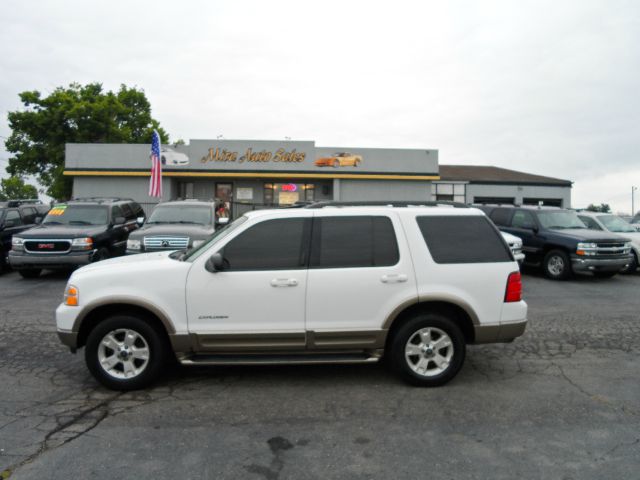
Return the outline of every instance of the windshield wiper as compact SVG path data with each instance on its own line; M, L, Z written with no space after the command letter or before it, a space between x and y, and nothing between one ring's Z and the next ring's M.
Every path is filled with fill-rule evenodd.
M48 222L44 222L43 225L47 225L52 224L50 225L57 224L59 225L62 224L62 222L54 221L46 221Z
M91 225L91 222L80 220L71 220L73 221L69 221L69 224L89 225Z
M162 221L148 221L150 222L146 222L146 224L165 224L170 223L172 222Z
M197 224L202 225L202 223L191 221L179 220L181 221L177 221L174 223L187 224Z

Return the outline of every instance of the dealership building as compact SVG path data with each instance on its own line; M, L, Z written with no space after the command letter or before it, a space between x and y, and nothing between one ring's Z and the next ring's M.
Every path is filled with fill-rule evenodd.
M163 198L159 199L148 196L150 169L149 144L66 144L64 174L73 178L73 197L111 196L132 198L142 204L148 212L159 202L185 198L208 200L215 198L231 203L233 217L256 207L287 205L302 201L334 200L340 201L389 200L450 200L468 203L544 204L566 207L571 205L571 181L564 180L488 166L439 165L437 149L380 149L349 147L318 147L311 141L219 140L191 140L189 144L162 147L163 177Z

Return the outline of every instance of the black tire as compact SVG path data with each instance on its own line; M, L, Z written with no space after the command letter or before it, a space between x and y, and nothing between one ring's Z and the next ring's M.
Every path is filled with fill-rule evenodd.
M620 271L619 273L624 274L635 274L638 268L638 259L635 252L636 251L632 252L632 259L630 263L629 262L629 266Z
M20 268L19 273L23 278L28 279L33 279L39 277L40 273L41 273L41 269L21 269Z
M545 256L542 263L543 272L547 278L554 280L565 280L571 277L573 273L569 257L563 250L550 250Z
M100 248L94 255L91 261L93 263L108 259L110 257L109 252L106 248Z
M114 390L127 391L134 390L146 387L158 378L166 361L166 357L169 349L165 337L152 325L139 317L124 315L116 315L98 323L90 333L87 339L85 351L85 361L89 370L97 381L106 387ZM143 369L130 378L119 378L118 375L123 375L125 367L123 362L118 356L115 350L105 349L103 353L113 352L113 358L118 360L110 374L100 363L100 347L107 335L112 334L118 340L123 330L132 331L141 337L148 347L148 358ZM139 359L133 358L130 362L135 362ZM142 366L138 364L138 368Z
M393 369L407 382L413 385L425 387L434 387L443 385L455 377L463 365L466 353L466 345L464 337L459 327L449 318L442 313L430 312L413 315L395 332L390 344L390 358ZM444 332L449 338L451 345L434 352L446 355L451 351L451 355L443 371L439 372L432 353L426 351L419 355L411 356L406 356L405 351L409 345L409 342L414 340L420 331L428 328L431 333L433 343L440 339L439 332ZM431 373L419 373L415 369L421 361L425 362L426 369L432 368ZM414 344L419 350L420 346ZM429 343L425 348L433 344Z
M618 274L620 272L608 272L610 271L602 272L603 271L599 272L597 271L593 273L596 278L601 278L605 279L607 278L611 278Z

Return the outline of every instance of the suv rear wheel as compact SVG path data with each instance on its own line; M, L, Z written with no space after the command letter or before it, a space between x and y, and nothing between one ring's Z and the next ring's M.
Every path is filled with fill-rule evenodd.
M552 250L545 255L542 263L543 273L549 278L555 280L563 280L569 278L572 274L571 266L569 257L563 250Z
M138 317L122 315L118 315L109 318L98 324L90 333L87 339L85 351L85 360L88 368L96 379L105 386L112 389L125 391L138 389L147 386L158 377L164 364L167 348L163 337L153 326Z
M422 313L412 317L397 331L391 343L391 362L394 369L409 383L419 386L433 387L443 385L455 377L464 362L466 347L463 335L458 326L448 317L439 313Z

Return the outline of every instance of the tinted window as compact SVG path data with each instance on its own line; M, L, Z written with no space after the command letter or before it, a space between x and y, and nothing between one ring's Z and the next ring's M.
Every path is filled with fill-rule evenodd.
M225 261L226 270L276 270L305 268L307 263L306 252L308 242L302 242L305 235L305 225L309 230L310 222L302 218L267 220L251 227L229 242L224 248L222 253Z
M36 209L31 207L26 207L22 209L22 213L25 225L26 224L28 224L35 223L36 213Z
M19 212L16 210L8 210L6 214L5 221L5 223L12 222L14 226L18 226L23 224Z
M497 225L502 226L508 226L510 217L514 209L502 208L498 208L493 211L490 215L491 220Z
M129 205L127 204L122 204L121 207L123 214L126 219L127 220L131 220L135 218L131 209Z
M535 227L535 222L531 214L527 211L517 210L513 215L511 223L511 226L515 228L532 229Z
M399 260L399 253L395 234L391 220L387 217L381 216L354 216L352 217L323 217L314 219L312 253L310 267L315 268L336 268L394 266Z
M500 235L484 216L433 216L431 217L418 217L417 222L433 259L437 263L478 263L509 262L513 260L511 254Z

